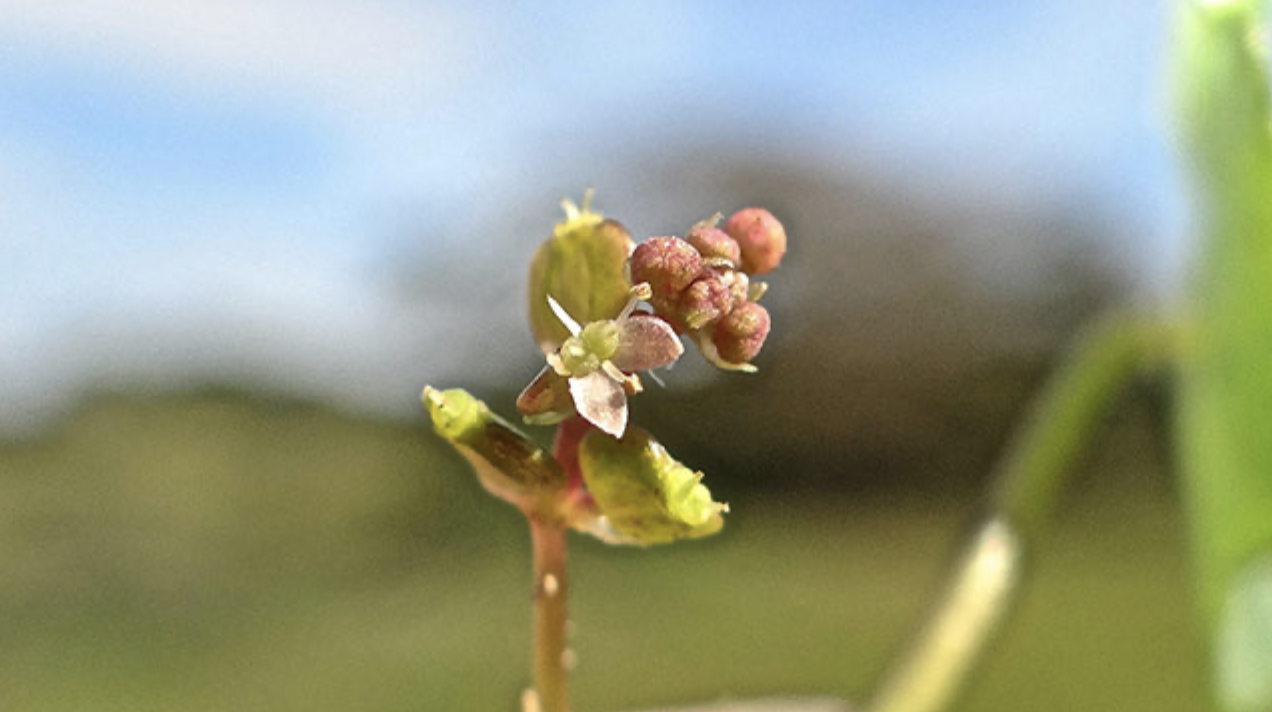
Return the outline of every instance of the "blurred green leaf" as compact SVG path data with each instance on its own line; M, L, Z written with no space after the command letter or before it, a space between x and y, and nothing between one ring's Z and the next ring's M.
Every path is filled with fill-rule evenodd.
M1259 558L1272 554L1272 319L1272 147L1267 74L1263 54L1264 15L1261 3L1248 1L1192 2L1182 8L1178 31L1181 127L1196 180L1194 194L1203 232L1180 357L1179 442L1193 532L1202 607L1215 645L1219 699L1226 709L1243 712L1272 710L1272 684L1249 684L1250 680L1272 680L1272 645L1248 644L1252 631L1267 630L1266 614L1272 590L1267 574L1251 574Z
M665 543L681 539L704 537L722 529L724 505L714 502L708 489L701 483L702 475L677 461L645 431L636 427L629 427L623 438L617 439L595 429L583 439L580 448L580 468L589 491L616 531L642 544Z

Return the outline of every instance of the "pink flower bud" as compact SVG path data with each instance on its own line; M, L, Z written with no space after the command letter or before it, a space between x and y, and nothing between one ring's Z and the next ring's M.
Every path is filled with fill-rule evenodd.
M735 308L750 300L750 281L746 273L734 270L727 270L720 272L721 281L728 287L732 299L730 311Z
M786 250L787 241L785 231L780 222L767 210L753 207L740 210L727 220L724 230L740 245L742 270L750 274L765 274L778 266Z
M654 314L670 324L676 334L682 334L691 330L680 315L679 301L678 296L672 298L655 296L648 301L654 310Z
M748 302L737 307L718 323L712 335L712 341L722 359L731 363L746 363L752 360L760 351L770 330L770 318L768 312L760 305Z
M717 273L708 270L708 273L696 280L685 289L681 296L678 306L679 316L691 330L699 330L723 317L733 309L734 297L730 285Z
M676 237L652 237L638 245L630 259L630 273L632 284L650 283L655 297L673 298L689 285L701 271L701 256L688 242Z
M727 260L735 267L739 267L741 263L741 254L740 247L737 242L721 229L705 224L699 224L690 230L685 239L691 245L700 253L703 258L721 258Z

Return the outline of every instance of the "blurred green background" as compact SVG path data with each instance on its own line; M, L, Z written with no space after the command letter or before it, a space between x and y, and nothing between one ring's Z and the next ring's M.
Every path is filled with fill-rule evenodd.
M7 710L510 710L529 673L529 539L518 514L484 494L464 465L431 435L423 417L412 423L355 419L303 402L210 389L181 393L96 396L48 434L0 447L2 547L0 706ZM725 531L714 539L649 550L612 549L575 537L573 606L579 664L575 678L578 709L609 710L775 693L832 694L858 700L912 627L980 504L971 483L801 489L799 471L780 466L782 443L766 465L748 478L726 469L711 470L708 482L734 508ZM959 709L1038 709L1198 710L1206 701L1174 492L1160 456L1158 411L1151 390L1117 411L1054 530L1037 548L1019 611Z

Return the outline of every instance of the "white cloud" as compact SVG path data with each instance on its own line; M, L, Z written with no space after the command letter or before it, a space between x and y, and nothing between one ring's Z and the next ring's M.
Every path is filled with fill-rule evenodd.
M117 66L146 77L158 76L175 84L218 94L242 92L275 96L285 101L313 101L340 106L390 108L399 101L416 99L462 79L475 68L468 48L475 46L476 20L453 4L425 6L387 1L367 2L328 0L74 0L55 2L44 0L0 0L0 39L10 46L74 57L96 65Z

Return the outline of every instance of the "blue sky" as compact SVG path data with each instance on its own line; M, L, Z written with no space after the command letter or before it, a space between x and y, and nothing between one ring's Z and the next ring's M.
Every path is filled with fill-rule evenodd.
M458 338L493 346L521 314L475 316L454 299L423 305L396 299L379 272L404 251L441 262L459 283L489 268L514 269L534 239L479 235L492 213L540 199L545 233L563 186L595 186L618 213L638 180L604 157L688 145L725 133L772 151L852 156L954 197L964 190L1026 205L1094 196L1125 225L1152 281L1168 281L1178 260L1182 213L1174 186L1162 78L1169 3L1155 1L1025 0L1021 2L609 3L488 3L327 0L0 0L0 365L0 429L21 427L64 406L82 388L180 385L190 378L229 377L380 412L412 408L421 377L495 379L510 367L472 360L452 346ZM519 277L491 296L500 305L520 295ZM426 228L403 236L408 223Z

